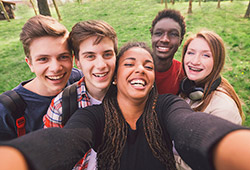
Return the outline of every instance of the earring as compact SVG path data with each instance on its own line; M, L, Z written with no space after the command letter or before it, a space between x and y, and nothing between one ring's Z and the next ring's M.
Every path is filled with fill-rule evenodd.
M112 84L115 85L117 84L116 81L113 81Z
M152 85L152 88L154 88L154 85Z

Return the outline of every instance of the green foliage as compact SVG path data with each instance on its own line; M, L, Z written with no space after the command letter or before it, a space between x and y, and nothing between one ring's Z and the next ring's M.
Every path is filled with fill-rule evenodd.
M187 15L188 5L187 0L179 0L173 5L169 2L167 7L179 10L186 17L187 31L184 41L188 36L190 32L194 33L204 28L215 31L222 37L225 43L227 51L227 57L225 67L222 75L229 80L242 100L243 105L243 109L246 115L246 120L245 125L250 126L250 76L250 62L249 58L250 50L250 38L249 19L243 18L249 1L221 1L221 8L217 10L217 2L209 1L206 2L202 1L199 7L198 0L194 1L192 6L193 14ZM151 23L158 11L164 9L165 3L161 4L161 0L87 0L82 0L83 4L77 3L67 3L58 7L63 20L62 23L70 30L75 23L83 20L96 19L104 20L114 27L118 35L119 47L126 42L133 40L144 41L150 44L150 34L149 30ZM21 44L19 41L19 36L22 27L28 18L34 15L33 9L24 4L17 4L17 8L15 11L16 19L10 22L4 21L0 21L0 76L0 93L10 89L16 86L22 81L34 77L34 74L30 72L29 68L24 59L25 58ZM176 59L180 60L182 47L180 47L176 55ZM51 12L53 17L57 18L55 9L51 8Z

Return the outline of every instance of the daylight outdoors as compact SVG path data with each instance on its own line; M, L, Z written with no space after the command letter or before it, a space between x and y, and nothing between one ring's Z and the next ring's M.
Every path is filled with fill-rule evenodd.
M150 34L149 30L151 23L157 12L165 8L180 10L185 17L187 28L187 32L183 43L190 33L194 33L202 29L208 29L214 31L222 37L226 45L227 55L225 66L223 72L223 76L228 79L235 89L241 100L243 105L243 109L246 116L244 126L250 126L250 34L250 23L249 12L247 16L247 10L249 7L250 1L229 0L225 1L199 0L190 1L186 0L169 0L166 4L165 0L55 0L48 1L50 12L53 17L61 20L60 22L66 26L69 32L74 24L80 21L92 19L104 20L114 27L118 35L119 47L126 42L135 40L140 41L146 41L150 46ZM25 62L25 58L22 46L19 40L19 34L24 23L31 17L39 13L37 5L38 0L15 0L15 5L12 5L15 18L9 20L0 20L0 94L17 86L21 81L30 79L35 76L29 71L29 67ZM182 45L175 56L176 60L180 60ZM54 2L56 2L58 8L55 8Z

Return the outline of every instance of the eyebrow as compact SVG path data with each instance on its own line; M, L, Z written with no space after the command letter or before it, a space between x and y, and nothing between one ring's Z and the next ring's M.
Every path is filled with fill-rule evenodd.
M202 50L200 51L205 52L212 53L211 50ZM197 50L193 48L189 48L186 50L190 50L195 51Z
M95 54L96 52L91 51L87 51L82 53L81 54L81 55L90 54ZM110 52L114 52L114 50L110 49L106 50L102 53Z
M124 61L127 60L134 60L135 62L136 58L132 57L127 57L129 58L125 58Z
M87 51L82 53L81 54L81 55L90 54L94 54L96 53L91 51Z
M153 63L153 61L151 60L147 60L144 62L149 63Z

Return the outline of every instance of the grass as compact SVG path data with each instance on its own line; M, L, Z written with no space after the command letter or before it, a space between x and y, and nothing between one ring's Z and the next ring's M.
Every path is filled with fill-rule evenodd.
M187 15L188 2L177 2L173 5L169 3L168 8L180 10L185 17L187 26L187 33L184 42L190 32L194 33L203 28L215 31L222 37L225 43L227 51L227 57L225 67L222 75L229 80L242 100L244 113L246 114L246 121L243 125L250 126L250 67L249 69L250 62L249 58L250 50L250 20L243 17L247 8L248 1L221 1L221 9L217 9L217 2L202 2L200 7L197 2L193 2L193 14ZM119 46L130 40L146 41L150 46L150 36L149 29L152 21L158 11L164 9L164 4L160 4L160 0L87 0L83 4L73 3L69 3L59 6L60 13L63 19L62 23L70 30L75 23L83 20L96 19L104 20L113 26L118 34ZM35 16L33 9L24 4L18 4L15 11L16 19L10 22L4 21L0 21L0 72L0 93L13 88L18 85L21 81L34 77L33 73L31 73L24 59L24 55L21 43L19 41L19 34L23 25L29 17ZM180 47L175 57L180 60L182 46ZM53 17L57 18L54 7L50 9Z

